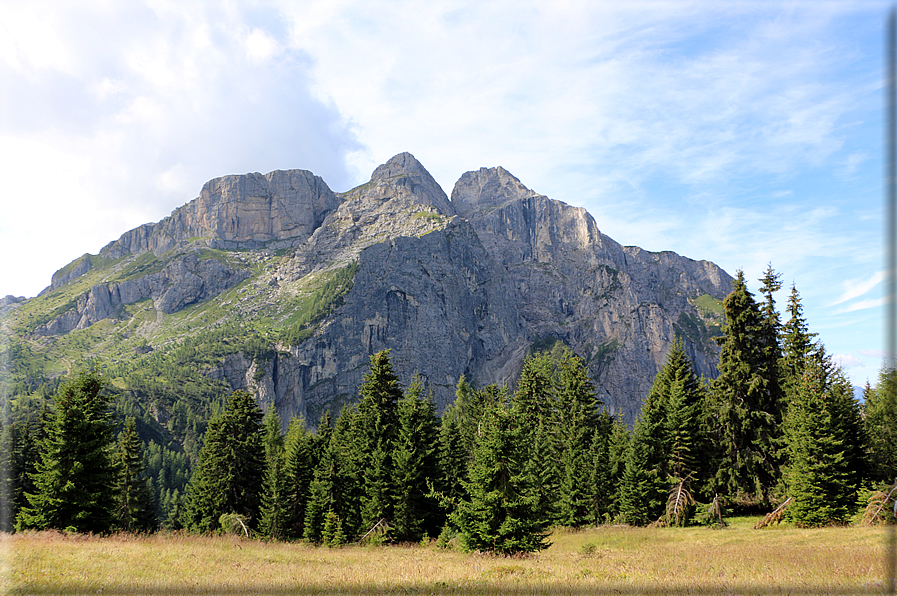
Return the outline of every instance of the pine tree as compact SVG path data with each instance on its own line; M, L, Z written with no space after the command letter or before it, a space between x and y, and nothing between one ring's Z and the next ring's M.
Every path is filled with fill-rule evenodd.
M120 434L115 459L118 469L118 476L115 488L117 503L115 511L115 526L128 532L151 531L157 524L155 513L155 505L148 478L145 473L145 464L142 444L136 430L136 421L134 417L128 417Z
M669 485L667 479L668 452L665 428L667 413L660 393L653 389L644 403L640 418L636 421L619 489L619 514L622 520L633 525L645 525L659 518L663 512ZM659 383L655 379L655 386Z
M809 332L807 324L803 314L803 308L797 288L793 284L786 309L789 317L783 326L781 334L782 352L781 371L783 379L782 383L786 395L790 397L796 387L800 382L808 359L815 349L813 338L818 334Z
M744 507L767 506L770 501L770 490L778 483L779 473L777 453L780 442L780 405L772 400L771 381L766 352L760 339L764 333L764 323L759 308L745 284L743 272L739 271L731 292L724 302L726 317L722 338L715 338L721 345L719 375L712 384L713 418L716 422L714 436L720 455L715 480L717 487L726 495L730 503Z
M555 436L555 414L556 408L554 367L550 354L538 353L525 359L511 405L514 418L520 421L519 449L522 460L528 463L527 469L532 475L527 481L538 497L537 516L552 519L557 515L557 494L559 487L560 471L558 465L558 442Z
M397 377L393 372L387 349L371 356L369 370L360 389L361 401L358 406L359 435L355 450L362 464L361 469L363 475L361 509L361 523L364 528L371 528L382 519L392 519L395 488L392 455L398 432L397 405L403 394Z
M621 516L623 477L625 473L626 464L631 446L631 434L627 426L619 416L613 419L608 444L608 456L609 462L608 479L611 489L610 499L606 509L609 519L615 519Z
M521 451L522 421L502 407L494 406L485 412L481 421L479 439L475 446L468 479L464 484L468 497L459 503L451 515L451 522L460 529L464 545L471 550L484 550L504 554L538 551L547 547L546 536L550 520L539 515L539 498L529 480L533 475L528 468L531 464Z
M318 435L323 449L310 484L304 522L303 538L311 542L322 542L327 513L332 509L339 518L342 531L348 536L356 536L360 522L359 510L361 498L361 492L355 479L361 474L357 461L364 455L357 453L358 415L356 409L346 405L341 411L332 430L326 426L318 425Z
M864 409L865 432L868 437L867 450L870 478L880 482L894 483L897 478L897 369L885 368L880 371L877 386L873 388L868 383L864 391Z
M437 503L429 494L428 482L435 480L439 472L439 464L437 451L438 425L432 394L427 398L422 397L422 383L419 377L415 376L404 395L398 402L398 434L393 456L395 479L395 498L392 525L396 540L418 542L424 534L434 535L443 524Z
M835 395L838 391L839 380L832 378L830 362L819 354L806 367L800 384L788 409L785 426L788 460L783 477L787 493L793 500L786 511L786 517L799 526L817 526L846 522L856 495L855 478L851 472L850 448L845 442L846 437L836 418L840 408Z
M47 436L41 443L41 459L32 478L37 492L24 494L30 504L19 511L16 521L16 529L73 529L80 532L106 532L113 524L115 471L112 455L114 439L109 408L111 397L103 391L105 382L96 369L80 372L76 377L61 385L54 399L55 410L46 427Z
M261 421L263 416L253 396L246 391L237 391L230 396L226 409L221 415L212 418L208 425L198 463L188 486L181 521L184 527L196 531L205 532L219 529L219 517L224 514L238 514L249 520L254 527L258 520L260 491L265 472L263 435Z
M584 363L567 348L563 352L557 362L556 404L553 432L557 445L558 492L551 499L556 502L556 522L562 525L576 527L587 524L595 519L595 488L592 484L596 454L592 450L596 432L599 428L599 402L594 384L589 378Z
M304 417L291 419L284 443L284 460L283 469L284 483L283 500L285 513L283 530L285 538L299 538L303 536L307 501L316 466L315 437L308 431ZM318 433L325 432L329 434L329 419L322 418Z
M284 473L284 455L275 451L267 459L264 478L261 492L258 529L261 535L277 540L284 538L286 533L288 512L287 513L285 494L287 490L286 477Z

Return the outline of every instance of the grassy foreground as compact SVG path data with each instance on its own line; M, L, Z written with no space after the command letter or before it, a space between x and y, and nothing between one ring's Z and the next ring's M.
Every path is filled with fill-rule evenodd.
M2 536L2 582L7 594L347 594L555 594L879 594L885 590L885 529L858 527L799 530L783 526L751 531L752 520L744 519L723 530L607 527L578 531L557 530L552 536L553 546L536 556L504 558L418 546L319 548L302 544L272 543L229 537L202 537L168 534L140 537L121 535L103 538L42 532Z

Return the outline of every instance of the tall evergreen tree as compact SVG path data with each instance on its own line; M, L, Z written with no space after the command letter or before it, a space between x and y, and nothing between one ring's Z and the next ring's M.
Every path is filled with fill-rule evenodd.
M659 518L663 511L669 486L667 473L669 452L666 428L667 414L665 399L661 391L654 389L665 381L662 374L658 374L654 386L643 404L641 415L635 424L619 489L619 514L623 521L635 525L645 525Z
M259 529L260 533L271 538L278 539L284 538L288 532L287 525L288 514L286 500L288 478L285 472L284 440L281 434L281 421L273 402L266 412L262 421L263 433L263 443L265 451L265 473L260 496Z
M358 452L359 439L358 412L350 406L344 406L336 420L334 429L319 424L318 433L322 451L310 484L305 516L303 535L307 541L322 542L328 514L332 509L334 520L339 520L341 530L347 537L355 537L361 524L360 517L360 504L363 494L358 481L362 473L363 454Z
M423 387L419 377L415 376L404 395L398 402L398 434L393 456L395 479L395 497L393 521L394 537L401 541L419 541L424 534L435 535L442 524L438 503L429 494L428 482L433 483L439 474L439 464L437 451L438 431L438 421L432 395L426 398L422 396Z
M892 483L897 481L897 368L884 368L880 371L878 382L875 387L866 386L864 393L864 404L863 408L866 433L868 437L867 450L870 477L876 481Z
M805 368L801 382L789 406L785 426L788 458L783 477L787 493L794 501L786 511L786 517L799 526L816 526L845 522L850 514L850 508L856 497L856 477L852 468L854 464L845 425L836 417L846 414L843 402L844 376L833 375L831 363L818 353ZM853 423L858 427L858 415Z
M533 474L527 469L531 464L521 451L522 420L501 406L493 406L486 411L481 420L479 440L475 446L468 479L464 484L468 495L451 514L452 522L461 530L463 542L467 548L506 554L537 551L547 547L546 536L550 520L539 515L539 498L533 486L529 484Z
M782 383L785 392L789 398L800 382L808 359L815 349L813 338L818 334L809 332L808 326L803 314L803 308L797 288L793 284L786 309L789 317L782 328L781 334L782 352L781 371L783 379Z
M557 361L556 405L553 434L557 444L558 493L552 500L556 501L556 521L562 525L578 527L595 520L595 485L591 484L596 455L592 450L596 432L602 429L599 425L599 401L594 384L589 378L585 365L579 357L566 348Z
M198 462L187 489L181 522L186 529L203 532L219 529L219 517L224 514L234 513L249 519L254 527L258 520L260 491L265 473L263 435L261 421L263 416L252 394L245 391L238 391L231 394L225 411L209 422Z
M41 443L41 456L33 480L37 492L25 494L29 504L19 511L16 521L17 529L73 528L81 532L106 532L113 524L115 471L112 455L114 438L109 407L111 398L104 390L105 381L95 369L80 372L76 377L61 385L54 399L55 410L46 427L47 436Z
M361 523L364 528L371 528L382 519L392 519L395 487L392 454L398 433L397 405L403 394L398 377L394 374L389 357L389 349L371 355L369 372L364 376L364 382L360 388L361 400L358 406L359 442L356 449L362 463L363 491L361 506Z
M153 530L157 524L154 499L149 482L151 480L145 475L146 468L142 444L136 430L136 421L134 417L127 417L122 431L119 436L118 447L115 456L118 472L115 488L117 503L115 511L115 526L129 532Z
M303 536L307 501L317 462L315 450L315 436L308 431L304 418L300 416L291 420L285 437L283 470L284 482L283 500L285 513L284 524L284 537L289 538L299 538ZM329 420L322 419L317 432L329 434Z
M440 473L438 478L434 480L434 488L445 497L445 502L450 505L462 498L464 494L463 481L466 477L467 470L470 454L464 436L463 403L456 392L456 400L446 408L440 420L439 435L439 453Z
M720 453L715 482L731 504L743 507L766 507L770 501L770 492L779 479L778 448L780 443L779 404L772 399L771 378L763 342L758 340L764 333L764 322L757 304L745 284L743 272L739 271L731 292L724 302L726 318L722 338L715 338L721 345L719 375L712 384L716 440Z

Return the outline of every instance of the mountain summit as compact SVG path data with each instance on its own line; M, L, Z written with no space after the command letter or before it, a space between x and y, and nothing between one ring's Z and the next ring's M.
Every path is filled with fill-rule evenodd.
M699 374L714 376L719 351L711 340L722 320L719 302L730 291L732 278L713 263L621 245L601 232L588 212L533 192L500 166L463 173L449 197L411 153L401 153L376 169L367 184L336 194L320 178L304 169L228 176L206 182L198 197L159 222L132 229L94 255L85 255L54 274L51 285L38 298L9 304L0 316L13 332L12 341L30 354L12 362L14 378L26 384L62 374L82 357L114 363L117 384L136 397L164 428L174 423L178 391L219 399L223 391L253 390L263 408L273 402L284 421L300 413L313 422L322 411L354 402L369 355L389 347L396 372L408 383L416 372L442 408L452 401L461 374L476 388L491 383L513 383L527 353L563 342L584 359L607 407L633 421L674 339L681 336Z

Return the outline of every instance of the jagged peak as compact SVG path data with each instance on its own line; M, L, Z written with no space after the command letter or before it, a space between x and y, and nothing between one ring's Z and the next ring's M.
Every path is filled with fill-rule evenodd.
M372 174L371 181L382 181L402 176L413 175L417 174L432 179L431 175L417 159L410 152L403 152L396 155L383 164L377 167Z
M520 180L501 166L489 168L483 167L478 170L465 172L456 183L451 196L452 203L457 211L463 215L482 208L497 206L508 201L533 196L538 194L523 185Z
M404 152L394 156L385 163L377 167L372 174L370 182L378 185L397 186L404 186L415 200L436 208L439 212L449 215L454 215L455 211L445 192L438 183L426 169L411 153Z

